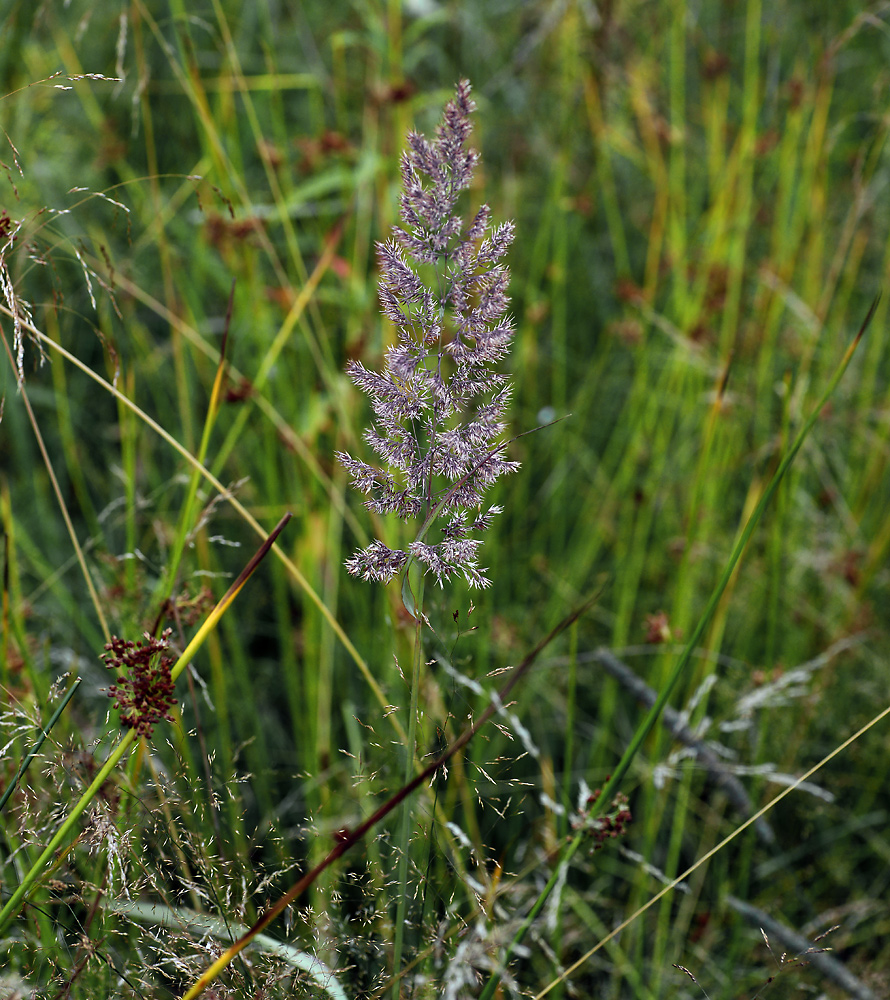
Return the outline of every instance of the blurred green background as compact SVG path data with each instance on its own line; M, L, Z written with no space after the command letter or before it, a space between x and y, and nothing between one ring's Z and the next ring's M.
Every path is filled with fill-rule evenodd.
M117 387L194 454L200 440L225 328L230 372L205 463L267 529L293 510L282 546L360 651L390 704L405 706L406 623L396 594L347 578L341 562L383 527L391 544L411 538L399 523L372 524L332 456L338 448L364 455L365 400L342 373L347 358L378 366L394 333L379 317L374 246L397 220L398 156L409 128L431 133L459 77L470 77L478 106L472 143L484 156L465 213L489 201L495 222L513 218L514 432L572 415L510 447L524 467L492 494L506 508L481 549L494 586L480 595L458 585L430 596L436 650L474 679L517 660L584 596L599 590L597 606L532 672L512 707L541 753L536 760L505 730L476 742L423 821L441 826L415 946L472 918L471 894L440 819L449 816L468 834L490 924L510 929L548 875L569 820L552 804L604 783L643 711L587 654L608 646L656 690L701 612L737 536L799 424L811 410L886 279L890 241L888 122L890 23L887 4L779 2L331 2L7 3L0 22L3 259L15 294L29 303L35 326ZM726 755L757 807L837 745L886 703L890 434L886 294L857 355L748 548L675 705ZM366 814L399 782L395 734L381 706L302 585L269 559L201 655L191 692L181 691L184 733L198 724L206 745L173 738L158 753L183 786L201 789L182 822L196 853L202 838L265 899L288 885L287 864L321 856L332 832ZM778 839L766 846L749 830L571 976L579 997L700 997L700 988L672 966L687 967L712 999L753 997L777 968L758 931L730 907L731 894L813 937L838 924L828 944L880 996L889 992L887 725L863 737L768 816ZM204 586L217 599L258 542L248 526L205 485L174 586L163 589L191 471L178 453L80 371L26 337L20 372L110 631L137 638L173 599L184 616ZM58 745L108 740L100 653L105 637L29 423L12 356L1 371L0 477L8 572L2 683L17 703L47 706L51 679L70 669L86 680ZM663 729L649 741L627 784L635 821L624 839L574 866L554 917L515 974L536 993L741 819ZM326 940L331 964L355 962L355 988L375 996L386 966L385 841L317 888L306 923ZM454 733L486 703L432 666L423 689L425 746ZM37 980L76 964L73 910L28 969ZM789 968L762 995L844 994L812 969ZM354 915L371 893L381 925L361 931ZM0 317L13 356L13 323Z

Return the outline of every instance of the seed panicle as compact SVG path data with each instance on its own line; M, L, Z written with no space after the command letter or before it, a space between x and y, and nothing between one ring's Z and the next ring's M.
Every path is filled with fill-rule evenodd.
M509 268L502 262L515 235L512 221L492 227L490 208L483 204L466 228L455 208L461 192L470 186L480 154L465 146L471 130L470 115L475 108L468 80L460 81L432 141L412 131L401 164L400 226L394 227L392 238L376 245L381 272L379 292L382 312L396 327L397 343L388 349L382 371L372 371L356 360L347 364L346 373L370 399L375 421L363 438L386 468L380 468L340 451L337 456L371 511L408 520L427 517L435 508L443 522L440 541L429 542L425 530L404 550L390 548L379 539L353 554L344 564L352 575L386 584L400 573L412 556L441 584L460 572L471 586L487 587L490 583L478 561L479 538L502 508L494 505L483 511L484 492L501 476L516 471L520 465L503 457L504 416L511 399L511 385L495 367L509 352L515 328L508 312ZM432 267L435 276L427 285L421 276Z

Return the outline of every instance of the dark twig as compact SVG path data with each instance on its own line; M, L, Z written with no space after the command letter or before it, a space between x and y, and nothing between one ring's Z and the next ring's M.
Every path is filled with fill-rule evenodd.
M231 945L196 982L184 996L182 1000L193 1000L203 992L245 947L313 884L322 872L360 840L383 819L395 809L419 787L426 782L469 742L503 705L514 687L527 672L543 650L582 615L600 595L596 594L559 623L514 669L510 677L473 725L464 730L444 753L422 770L361 824L352 830L344 828L336 834L336 844L324 859L305 875L256 922L248 932Z

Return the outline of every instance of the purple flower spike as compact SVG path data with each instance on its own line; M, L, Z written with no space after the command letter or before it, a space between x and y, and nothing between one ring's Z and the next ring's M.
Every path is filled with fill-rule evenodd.
M377 468L342 452L337 455L372 512L395 513L404 520L419 518L424 526L406 551L392 550L379 540L354 554L344 565L353 576L386 583L403 571L414 559L441 584L460 573L472 587L487 587L490 583L476 558L481 541L469 534L486 530L501 507L482 508L484 491L503 474L514 472L520 465L503 457L504 414L510 402L511 385L494 367L508 354L514 332L512 320L507 314L509 270L502 262L515 235L512 221L491 227L489 206L483 205L466 228L455 207L461 192L470 186L479 154L465 145L471 131L470 114L475 108L468 80L461 80L432 141L412 131L401 164L400 227L394 227L392 240L376 245L381 272L380 299L383 313L396 327L399 342L388 351L383 371L370 371L357 361L347 365L347 373L371 401L376 423L365 432L365 440L387 468ZM439 541L427 538L435 526L439 529ZM435 271L425 284L420 269Z

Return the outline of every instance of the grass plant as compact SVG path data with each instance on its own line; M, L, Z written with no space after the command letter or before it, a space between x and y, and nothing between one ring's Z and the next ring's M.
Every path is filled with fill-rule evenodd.
M624 3L243 5L227 0L38 5L12 0L0 9L0 121L3 131L0 219L0 521L3 529L0 692L0 996L31 997L576 997L732 1000L804 995L880 997L890 993L886 752L890 431L886 275L890 267L885 6L629 1ZM480 551L492 587L472 591L463 578L372 587L349 576L343 564L378 538L403 551L417 535L393 514L360 506L337 453L367 459L368 408L346 371L380 369L399 333L380 310L376 248L399 225L400 157L412 128L430 137L458 80L470 76L477 105L472 144L484 154L459 211L516 222L509 259L515 336L503 370L514 386L505 456L523 466L485 496L501 508ZM113 636L156 643L170 630L169 647L144 661L177 697L138 731L125 728L105 689L118 682L99 657Z

